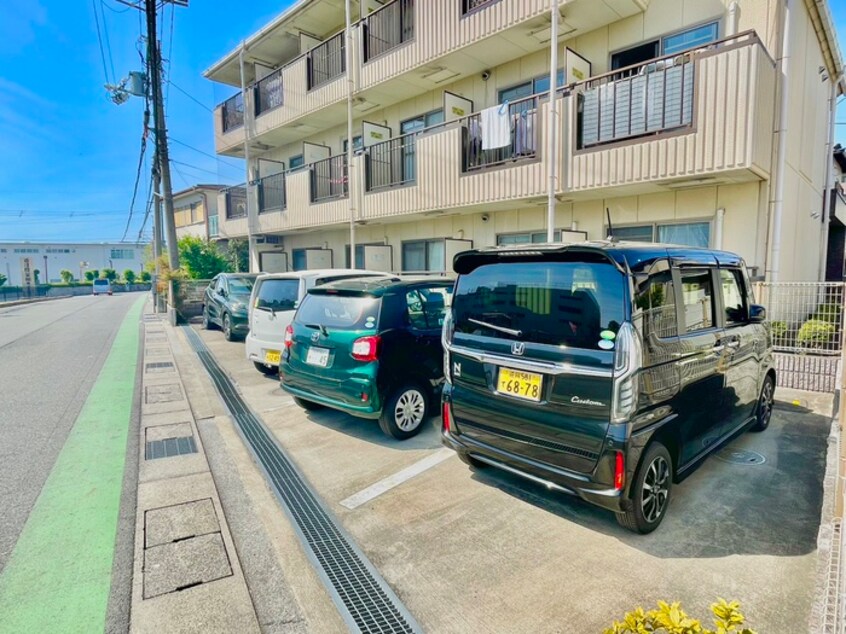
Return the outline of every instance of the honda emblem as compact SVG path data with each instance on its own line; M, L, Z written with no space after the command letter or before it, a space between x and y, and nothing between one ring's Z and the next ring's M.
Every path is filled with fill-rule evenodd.
M518 356L522 356L525 351L525 343L521 342L513 342L511 349L512 354Z

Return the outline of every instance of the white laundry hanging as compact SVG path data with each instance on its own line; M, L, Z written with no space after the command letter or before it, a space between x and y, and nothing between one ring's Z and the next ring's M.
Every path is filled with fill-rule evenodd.
M480 114L482 133L482 150L488 150L509 146L511 143L511 134L510 115L508 106L504 104L500 106L495 106L482 110Z

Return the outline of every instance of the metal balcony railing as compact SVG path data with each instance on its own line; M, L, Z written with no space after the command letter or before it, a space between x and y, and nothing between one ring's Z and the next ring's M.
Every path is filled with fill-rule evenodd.
M259 80L254 86L255 108L255 114L257 116L267 111L283 105L283 88L282 71L279 69Z
M259 213L282 210L286 209L286 176L285 171L277 174L272 175L261 178L258 182L258 205Z
M247 190L245 185L239 185L225 189L225 211L227 219L233 219L247 216Z
M508 145L493 149L483 149L485 136L481 120L481 113L476 113L466 118L463 124L463 171L465 172L497 166L524 159L533 159L537 156L539 140L538 97L532 96L501 106L508 109L503 116L507 117L510 128L510 141Z
M364 55L364 62L381 55L414 38L414 0L395 0L362 19Z
M240 92L224 101L221 107L222 126L223 132L227 132L244 124L244 104L243 93Z
M348 180L347 157L345 154L332 157L310 164L310 180L311 202L315 203L327 200L346 197L348 193Z
M497 2L499 0L462 0L462 14L466 14L475 10Z
M416 179L416 138L418 133L413 133L370 146L365 150L366 180L366 191L375 191L414 183Z
M346 69L344 32L341 32L312 49L307 54L307 85L309 91L342 75Z

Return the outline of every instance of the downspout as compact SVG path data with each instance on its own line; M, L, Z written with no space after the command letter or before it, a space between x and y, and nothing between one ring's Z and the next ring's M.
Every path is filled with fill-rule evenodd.
M728 14L726 24L726 30L725 37L731 37L737 34L739 30L740 4L735 0L730 3L728 10Z
M719 250L723 249L724 224L725 208L717 208L715 226L714 247Z
M202 195L204 215L205 237L208 242L210 240L209 225L209 210L207 193L203 190L200 190L201 197Z
M353 44L352 31L351 0L345 0L345 17L346 23L345 44L345 60L347 80L347 178L349 213L350 253L350 268L355 268L356 238L355 240L356 207L352 189L353 159L354 155L353 128L353 105L354 85L352 57Z
M244 105L244 151L246 178L245 188L246 192L248 252L248 272L254 272L253 262L256 248L255 241L253 234L253 220L251 212L253 205L251 205L251 179L250 164L249 141L249 119L248 114L246 86L244 68L244 55L246 51L246 46L243 41L239 54L240 76L241 81L242 101Z
M779 108L778 127L776 133L778 137L775 181L773 185L772 210L772 230L768 265L769 271L767 277L769 282L775 282L779 281L784 200L785 168L787 133L787 124L789 101L789 63L790 59L791 15L795 0L785 0L783 16L783 26L779 76L780 99Z
M558 40L560 16L559 9L559 0L553 0L551 15L550 68L550 78L548 130L548 166L549 172L547 222L547 242L552 243L554 239L554 231L556 204L556 168L557 130L557 91L558 57Z
M825 172L823 195L823 203L820 234L821 254L818 276L818 281L826 281L826 270L828 250L828 231L830 220L832 197L832 167L834 139L835 133L838 89L844 78L846 68L843 68L831 83L830 97L829 128L829 135L824 162Z

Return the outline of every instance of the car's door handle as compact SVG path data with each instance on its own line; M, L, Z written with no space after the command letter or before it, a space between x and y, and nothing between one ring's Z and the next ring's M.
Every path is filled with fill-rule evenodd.
M735 350L739 348L741 344L739 340L732 340L727 343L726 346L731 349Z

